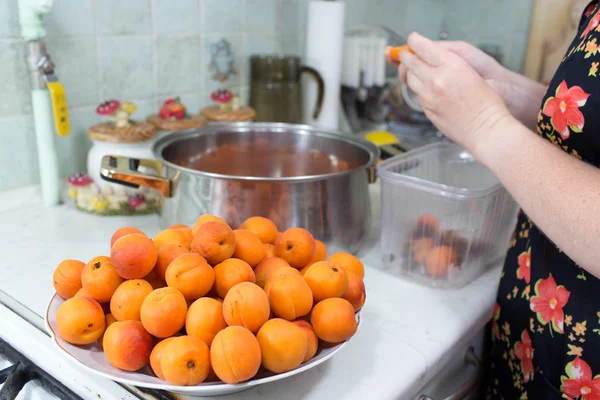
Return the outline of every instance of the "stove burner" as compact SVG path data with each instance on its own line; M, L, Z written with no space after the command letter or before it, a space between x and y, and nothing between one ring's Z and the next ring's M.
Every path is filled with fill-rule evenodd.
M61 400L82 400L81 398L45 371L41 369L20 353L4 340L0 338L0 354L14 364L0 371L0 384L5 383L0 390L0 400L14 400L27 382L37 380L45 390L53 394Z

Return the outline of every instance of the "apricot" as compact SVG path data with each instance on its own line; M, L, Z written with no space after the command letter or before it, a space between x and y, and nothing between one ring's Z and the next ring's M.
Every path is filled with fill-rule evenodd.
M235 250L232 256L233 258L237 258L245 261L253 268L257 266L264 258L265 255L263 246L258 236L247 230L239 229L233 231L235 236L236 242Z
M167 343L161 353L160 362L160 369L166 380L173 385L188 386L198 385L206 379L211 369L210 360L210 353L207 344L199 338L190 336L181 336L175 338Z
M364 278L365 272L363 264L358 258L351 254L342 252L337 253L329 257L328 261L336 264L340 266L348 272L352 272L359 276L362 280Z
M251 217L244 221L240 227L240 229L244 229L249 231L255 234L259 238L262 243L272 243L275 241L277 234L277 228L273 222L267 218L257 216L255 217Z
M127 371L136 371L144 367L148 362L153 346L153 341L152 337L144 328L140 321L127 320L129 321L118 321L112 324L106 331L103 341L103 346L104 352L110 364L116 368Z
M196 253L188 253L179 256L171 262L166 272L166 281L168 285L177 289L183 294L186 300L195 300L207 294L211 289L215 281L215 272L202 256Z
M248 263L242 260L233 258L224 261L214 267L215 279L215 289L217 293L221 298L225 297L230 289L237 284L243 282L248 282L255 283L255 273Z
M191 248L191 242L193 238L193 234L192 229L187 226L184 224L175 224L171 226L167 229L176 229L183 233L184 237L186 238L185 247L190 248Z
M130 234L120 238L116 241L111 249L111 259L118 274L125 279L139 279L149 274L153 269L157 260L157 250L152 240L143 234Z
M160 248L157 254L157 261L154 270L156 276L166 282L166 271L170 263L181 254L189 253L189 249L182 245L176 244L168 244Z
M311 310L313 305L313 297L311 289L304 279L301 276L293 274L285 274L273 277L267 293L271 310L275 316L291 321L308 314Z
M160 341L160 342L155 345L150 355L150 359L149 360L151 369L154 373L159 379L165 380L160 364L162 356L163 351L167 344L171 341L175 339L175 337L170 337Z
M257 339L260 346L262 357L262 366L269 371L276 373L283 373L295 369L300 366L303 361L306 354L308 345L307 336L304 329L289 321L279 318L275 318L266 322L258 332Z
M431 236L438 232L439 226L439 220L435 217L429 214L421 215L417 220L416 227L417 233L420 237L427 236Z
M306 354L303 360L305 362L313 358L316 353L318 349L318 339L310 323L304 320L300 319L292 322L304 330L307 337L307 349Z
M284 260L275 256L270 258L266 258L258 264L254 270L256 280L256 284L262 288L264 288L267 280L268 280L272 273L283 267L289 267L289 264Z
M216 216L207 214L206 214L199 216L192 228L193 237L194 235L195 237L200 226L207 222L215 221L217 222L221 222L227 224L224 220Z
M265 255L264 259L267 259L272 257L276 257L276 249L274 245L270 243L263 243L263 247Z
M151 284L144 280L139 279L125 281L121 284L114 293L110 301L110 310L115 319L119 321L130 320L140 320L140 312L143 301L153 290Z
M144 277L143 279L149 283L151 285L153 289L156 289L161 288L166 286L166 282L158 277L154 272L154 271Z
M105 317L102 308L98 302L89 297L74 297L67 300L59 306L56 315L56 322L59 335L66 341L72 344L79 345L89 344L95 341L104 333L105 327Z
M108 327L117 321L113 315L109 313L105 315L105 333L108 328ZM103 333L98 340L99 343L101 348L103 348L103 343L104 333Z
M252 332L257 332L264 323L269 319L270 313L269 301L266 294L261 288L254 284L249 282L242 282L231 288L224 299L223 304L223 315L226 322L229 326L236 325L243 326Z
M145 329L151 334L159 338L164 338L172 336L182 329L185 324L187 309L186 301L182 293L178 290L172 287L166 287L158 289L152 291L143 301L140 313L140 319Z
M188 335L200 338L210 347L216 334L227 327L223 314L223 303L213 298L204 297L197 300L189 307L186 317L185 329Z
M144 234L142 231L136 228L132 227L123 227L121 228L120 228L112 235L111 240L111 245L110 243L111 248L118 239L124 236L135 233L138 234Z
M233 256L236 245L236 239L233 230L226 223L217 221L210 221L202 224L202 229L197 231L192 242L192 246L191 250L203 256L210 265L215 265Z
M348 278L348 287L342 298L346 300L351 303L353 307L355 312L359 311L365 303L366 297L366 293L365 286L363 280L359 276L352 272L347 272Z
M291 228L284 232L277 242L276 247L277 256L287 261L290 265L292 267L300 269L310 262L315 252L316 247L315 240L311 234L307 230L300 228Z
M340 298L328 298L316 304L311 313L311 324L318 338L327 342L334 344L340 343L349 339L353 336L358 327L353 306L347 300Z
M92 259L84 268L81 275L82 287L93 299L101 303L105 303L109 302L114 293L123 280L114 267L113 263L109 257L100 256Z
M253 378L257 373L261 364L261 350L257 338L247 329L241 326L230 326L216 334L210 349L210 354L212 369L220 380L228 384L236 384Z
M81 290L76 291L78 292L72 297L91 297L89 293L83 288L79 289Z
M433 239L428 237L423 237L425 238L416 239L412 241L411 248L412 255L414 260L420 263L424 263L428 253L432 249L433 243Z
M82 287L81 277L83 268L85 267L85 263L77 260L64 260L58 265L53 274L53 284L56 291L62 299L67 299L73 297Z
M267 295L270 290L270 287L274 279L279 276L290 275L290 274L295 275L301 276L300 272L296 269L288 266L284 266L279 268L275 271L273 271L265 283L264 290Z
M311 260L310 261L303 269L317 262L321 261L325 261L327 258L327 249L323 242L319 240L315 240L315 252Z
M434 248L428 252L425 261L425 267L428 274L434 276L438 276L447 275L450 266L456 264L457 260L456 254L452 248L448 246L440 246Z
M304 278L310 287L313 293L314 301L319 302L327 298L336 297L342 297L346 291L348 286L348 278L347 273L343 268L336 264L328 261L322 261L314 264L304 273Z
M181 245L189 249L189 244L186 236L183 232L178 229L167 229L158 233L152 240L155 246L157 251L164 246L168 244L176 244Z

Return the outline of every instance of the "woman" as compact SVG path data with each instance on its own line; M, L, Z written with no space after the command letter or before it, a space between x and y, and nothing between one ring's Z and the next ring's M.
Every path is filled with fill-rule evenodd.
M579 31L548 88L506 70L482 52L467 44L455 42L433 42L417 34L412 34L407 42L415 54L401 52L399 71L400 77L417 95L428 117L441 131L467 149L482 163L496 174L521 207L514 238L510 245L499 288L493 323L493 341L487 396L493 399L581 399L600 399L600 217L600 170L594 166L600 164L600 64L600 8L595 0L588 6L581 20Z

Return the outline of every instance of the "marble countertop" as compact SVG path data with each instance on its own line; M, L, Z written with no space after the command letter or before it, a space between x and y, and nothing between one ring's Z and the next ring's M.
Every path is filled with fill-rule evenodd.
M490 269L476 281L459 290L438 290L413 284L380 268L379 245L374 241L362 258L366 267L367 300L362 312L361 328L345 349L329 361L309 371L282 381L266 385L235 395L219 397L224 400L259 397L269 399L280 399L284 392L286 399L405 399L414 396L443 367L453 349L465 348L491 317L500 271L499 265ZM82 213L67 205L47 209L42 204L39 188L33 186L0 193L0 241L2 245L0 292L0 301L37 326L43 328L43 317L48 303L54 292L51 282L52 273L59 262L68 257L86 261L95 256L108 254L110 237L115 230L124 225L134 225L152 236L159 231L157 216L129 217L98 217ZM373 233L376 238L379 200L379 191L376 185L372 188L375 221Z

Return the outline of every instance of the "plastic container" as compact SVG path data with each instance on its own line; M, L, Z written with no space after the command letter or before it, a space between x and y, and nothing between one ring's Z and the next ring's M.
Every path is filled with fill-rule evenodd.
M392 272L431 286L450 288L459 288L477 278L490 264L500 261L506 253L516 221L517 205L495 176L471 156L467 151L452 143L434 143L384 161L377 166L377 173L381 180L381 248L384 267Z

